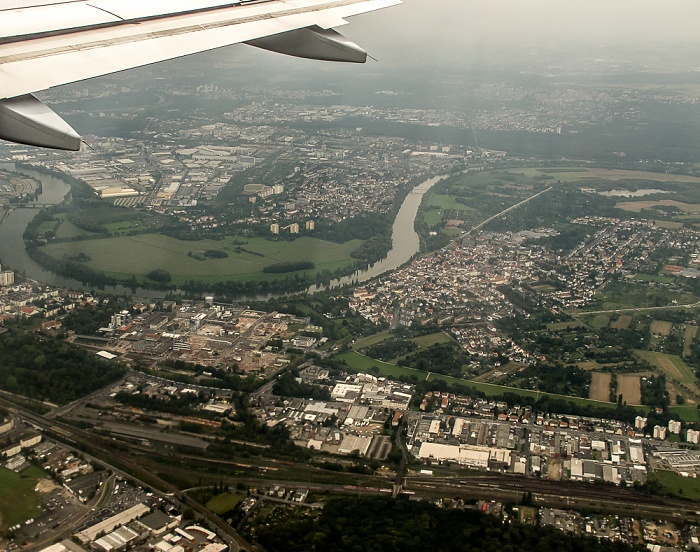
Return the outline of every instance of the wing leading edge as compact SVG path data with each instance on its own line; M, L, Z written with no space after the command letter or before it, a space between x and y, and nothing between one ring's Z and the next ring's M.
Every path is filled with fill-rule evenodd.
M401 0L264 0L260 1L226 0L81 0L76 2L24 5L15 9L4 8L0 1L0 139L58 149L79 150L80 139L76 132L55 113L32 96L32 92L241 42L268 50L311 59L363 63L368 55L364 50L331 28L345 24L347 17L399 4Z

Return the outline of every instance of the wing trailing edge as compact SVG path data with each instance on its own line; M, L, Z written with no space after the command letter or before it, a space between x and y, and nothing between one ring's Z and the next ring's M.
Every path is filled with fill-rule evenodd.
M238 43L244 43L260 48L297 57L330 61L361 63L366 62L367 52L331 28L345 24L348 17L400 4L402 0L149 0L70 0L0 0L0 105L0 139L38 146L78 151L81 141L79 135L54 112L30 94L36 91Z

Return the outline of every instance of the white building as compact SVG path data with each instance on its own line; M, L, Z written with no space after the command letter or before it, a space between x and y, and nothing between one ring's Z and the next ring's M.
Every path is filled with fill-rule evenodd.
M653 437L656 439L665 440L667 435L667 428L662 426L656 426L654 427L653 432Z
M668 423L668 429L670 433L678 435L681 431L681 425L682 425L680 421L672 420L671 419Z
M696 444L700 443L700 431L692 430L693 429L688 429L686 435L686 442L694 444Z

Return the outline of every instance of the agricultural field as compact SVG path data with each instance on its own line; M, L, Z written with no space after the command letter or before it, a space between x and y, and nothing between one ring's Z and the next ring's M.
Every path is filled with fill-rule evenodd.
M688 325L684 332L684 345L683 356L686 357L690 356L691 352L691 347L693 339L696 337L697 331L697 326L692 325Z
M624 170L614 169L593 168L587 170L591 175L595 177L614 181L621 180L637 179L661 182L687 182L696 184L700 183L700 178L691 176L672 174L643 171Z
M663 287L633 282L612 282L601 291L596 294L595 303L587 308L587 310L599 310L640 309L654 307L667 307L676 309L680 306L693 304L698 301L698 297L690 293L673 291Z
M565 322L559 322L551 323L547 324L547 329L551 331L557 331L566 330L584 327L582 323L578 321L567 321Z
M651 335L656 335L665 337L670 335L673 326L671 322L662 321L658 320L654 320L651 325L650 330Z
M142 234L142 235L106 238L64 243L53 243L41 248L53 257L74 257L83 252L90 260L85 264L92 268L120 278L127 278L133 275L144 276L154 269L161 269L171 273L173 283L181 284L190 278L206 282L228 280L242 281L279 278L289 274L263 274L264 266L280 263L307 260L315 263L315 268L294 273L312 274L326 270L332 271L354 265L355 260L349 255L362 244L361 240L352 240L342 244L338 244L307 237L302 237L290 242L284 241L272 241L261 238L251 238L242 246L239 238L231 238L218 241L214 240L185 241L158 234ZM197 259L207 250L226 252L227 258L209 258L202 260ZM129 273L123 270L129 266Z
M576 364L577 367L583 370L589 371L601 369L602 365L595 361L583 361Z
M636 213L656 207L673 207L685 213L696 214L700 213L700 204L693 204L685 203L674 200L645 200L643 201L630 201L618 202L616 205L617 208Z
M35 517L41 514L38 495L34 491L37 481L47 475L39 468L32 466L18 473L0 467L0 524L0 529L6 529L14 525Z
M612 376L610 373L600 372L591 372L591 384L589 392L589 398L598 401L609 401L610 393L610 385L612 380Z
M524 174L529 177L534 177L544 174L551 176L556 180L563 182L574 182L579 180L594 179L598 179L614 181L623 180L642 180L662 182L681 182L700 183L700 178L691 176L641 171L595 168L563 167L540 169L536 168L516 169L511 169L511 172L517 174Z
M636 350L635 353L638 357L646 361L654 366L669 379L678 384L695 395L700 397L700 387L698 386L697 379L693 371L679 356L647 351ZM685 398L690 400L690 396Z
M613 329L620 330L628 330L633 320L633 316L629 315L620 315L618 319L609 326Z
M617 377L617 393L622 395L623 404L624 403L631 405L641 405L641 376L637 374L619 374Z
M421 380L441 380L451 385L456 384L472 387L490 396L500 395L507 392L522 396L539 397L547 395L553 398L564 399L568 402L583 406L601 407L610 405L608 401L604 403L585 398L549 393L475 381L434 373L430 373L407 367L402 367L369 358L354 351L339 354L336 358L345 362L354 370L365 372L369 372L372 367L378 368L381 375L387 377L409 377L413 376Z

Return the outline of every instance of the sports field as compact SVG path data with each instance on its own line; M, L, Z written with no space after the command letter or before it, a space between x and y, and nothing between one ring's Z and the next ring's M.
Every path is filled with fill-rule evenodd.
M41 248L54 257L73 257L82 252L91 259L86 264L92 268L120 278L127 278L133 274L144 276L154 269L166 270L172 275L173 283L181 283L188 279L206 281L267 279L286 276L282 274L272 275L261 272L265 266L280 263L307 260L315 263L315 269L302 272L312 274L326 269L331 271L352 265L354 261L349 254L363 242L354 240L338 244L304 236L293 241L274 241L253 237L241 246L239 238L231 238L219 241L211 240L185 241L158 234L139 235L51 244ZM204 251L214 250L226 253L229 257L198 260L196 256L202 257Z
M32 466L19 473L0 467L0 529L5 529L41 514L38 495L33 491L38 480L45 476L44 472L39 468Z
M447 343L453 340L452 338L444 332L436 332L438 333L430 334L413 338L411 340L417 344L422 348L426 348L438 344Z

